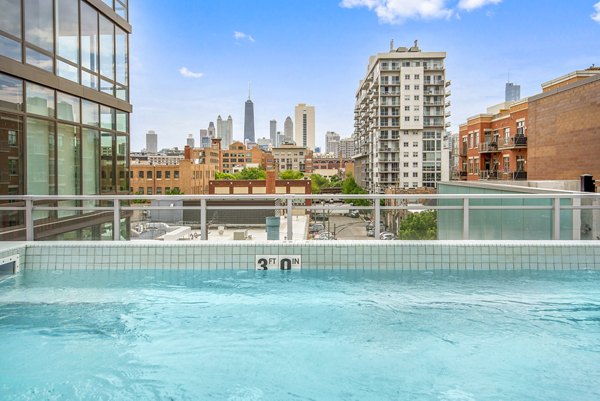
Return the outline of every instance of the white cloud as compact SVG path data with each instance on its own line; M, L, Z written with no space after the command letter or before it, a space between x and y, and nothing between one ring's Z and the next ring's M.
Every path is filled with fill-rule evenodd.
M414 18L419 19L438 19L443 18L447 19L453 16L459 17L457 10L459 9L469 11L491 4L498 4L503 0L459 0L457 5L456 0L342 0L340 5L345 8L365 7L375 12L381 22L394 24L403 22L408 19Z
M458 6L461 9L469 11L479 8L480 8L489 4L498 4L503 0L460 0Z
M198 72L194 72L190 71L187 67L183 67L179 69L180 74L184 77L189 78L201 78L205 75L202 73Z
M242 32L236 31L234 33L234 37L236 41L247 40L253 43L255 42L255 40L252 36Z
M599 2L594 5L595 13L591 15L591 18L595 21L600 23L600 2Z

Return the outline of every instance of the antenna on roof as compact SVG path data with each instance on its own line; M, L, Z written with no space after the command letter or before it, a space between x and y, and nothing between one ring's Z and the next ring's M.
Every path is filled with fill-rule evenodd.
M248 85L248 92L249 90L248 100L251 100L251 82L249 82Z

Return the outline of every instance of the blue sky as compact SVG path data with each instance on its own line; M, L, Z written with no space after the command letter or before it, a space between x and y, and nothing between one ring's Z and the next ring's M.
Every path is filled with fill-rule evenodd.
M146 131L153 129L159 134L159 147L184 146L187 134L193 134L197 142L200 128L205 128L221 114L225 119L230 113L234 121L234 140L243 138L243 111L250 81L255 109L256 137L269 137L269 120L276 119L282 132L285 116L292 116L297 102L316 106L316 145L323 145L325 131L336 131L344 137L352 135L354 98L358 83L365 73L369 55L389 50L389 42L393 37L396 46L408 46L417 38L422 51L447 51L447 78L452 81L452 132L469 116L483 112L487 106L503 101L505 83L509 72L511 81L520 84L522 97L539 93L541 83L578 69L600 64L600 2L596 0L251 0L130 0L130 18L133 28L131 39L131 100L135 108L131 118L132 150L144 148Z

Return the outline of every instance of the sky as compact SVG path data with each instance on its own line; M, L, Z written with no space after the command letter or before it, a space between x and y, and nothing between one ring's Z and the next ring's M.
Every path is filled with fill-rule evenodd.
M158 132L159 148L184 146L189 133L199 142L199 132L220 114L225 120L230 114L234 122L234 139L243 139L244 104L248 97L250 83L255 112L256 138L269 137L269 121L275 119L281 132L286 116L294 117L295 104L305 103L316 107L316 144L323 147L325 132L334 131L347 138L353 134L355 95L359 81L365 74L369 56L388 51L392 38L396 46L410 46L416 39L423 51L447 51L446 78L451 80L451 131L455 132L468 117L485 112L486 107L502 102L506 80L520 84L522 97L538 94L542 83L573 71L600 64L600 3L596 0L250 0L129 0L129 11L133 32L130 38L131 128L131 150L136 151L145 147L145 134L149 129Z

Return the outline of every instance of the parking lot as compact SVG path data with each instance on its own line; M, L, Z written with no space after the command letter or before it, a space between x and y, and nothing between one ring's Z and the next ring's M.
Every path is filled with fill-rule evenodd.
M328 220L317 222L324 225L324 230L335 234L337 240L374 240L374 237L368 237L366 227L367 222L361 217L352 218L339 213L332 212L328 214Z

